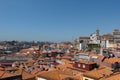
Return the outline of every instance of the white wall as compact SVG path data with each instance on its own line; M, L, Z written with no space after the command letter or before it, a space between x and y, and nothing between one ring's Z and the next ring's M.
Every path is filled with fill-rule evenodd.
M46 80L48 79L41 78L36 79L39 80Z

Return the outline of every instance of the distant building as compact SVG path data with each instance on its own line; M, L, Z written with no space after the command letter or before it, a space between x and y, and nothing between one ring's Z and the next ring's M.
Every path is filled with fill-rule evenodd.
M94 62L92 62L88 60L80 60L79 62L75 62L73 65L73 67L79 69L83 71L88 71L92 70L97 67L97 64Z
M89 54L81 53L76 54L74 55L74 59L78 61L81 60L86 59L84 60L89 60L90 59Z
M113 34L114 39L114 43L120 43L120 31L117 29L115 29L112 34Z
M80 39L79 40L80 44L79 43L80 47L80 51L81 50L86 48L88 43L89 43L90 39L89 35L88 37L86 36L87 37L83 36L78 38Z
M115 29L112 33L104 34L102 36L102 41L104 41L104 47L107 48L111 48L120 47L120 31L117 29Z
M90 42L88 43L93 44L100 44L100 40L98 32L97 31L99 30L96 30L96 33L91 34L90 37Z
M80 38L75 40L76 44L76 48L80 50L85 50L87 46L87 44L100 44L100 38L99 33L99 29L97 29L95 33L94 33L89 36L84 36L78 37Z
M104 44L104 48L110 48L114 47L114 36L111 34L104 34L102 37L102 41L106 42Z
M90 37L88 36L82 36L80 37L74 41L74 47L79 50L81 50L85 49L90 40Z

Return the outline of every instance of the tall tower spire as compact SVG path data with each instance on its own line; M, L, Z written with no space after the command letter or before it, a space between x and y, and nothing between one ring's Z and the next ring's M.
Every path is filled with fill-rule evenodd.
M97 27L96 32L96 33L99 37L99 29Z
M97 27L96 32L97 37L99 40L99 29Z

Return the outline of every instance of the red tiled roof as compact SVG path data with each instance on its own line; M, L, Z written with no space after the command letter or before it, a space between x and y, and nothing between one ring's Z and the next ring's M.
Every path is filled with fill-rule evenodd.
M105 77L99 80L120 80L120 73L118 72L116 73L113 74L113 75L106 77Z
M4 71L5 69L1 67L0 66L0 71Z
M32 80L35 80L35 76L27 72L23 69L22 68L20 69L14 73L22 75L22 79L24 80L28 79L27 80L29 79L30 80L34 79Z
M0 78L7 78L5 77L17 76L14 74L3 71L0 71Z
M56 80L60 80L64 79L68 77L69 76L64 74L59 70L50 70L52 71L43 72L37 77L42 77L48 79Z
M90 77L94 78L99 79L106 76L110 76L113 72L112 71L105 68L100 68L102 69L97 69L90 71L89 71L85 73L84 72L84 76Z
M100 60L103 60L104 56L98 56L99 61Z
M41 71L39 68L36 68L32 70L31 73L32 74L34 75Z
M111 63L112 64L116 62L120 62L120 59L118 58L107 58L103 61L109 63Z

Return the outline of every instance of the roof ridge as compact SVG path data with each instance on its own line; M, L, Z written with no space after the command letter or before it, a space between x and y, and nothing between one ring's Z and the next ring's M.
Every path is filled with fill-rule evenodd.
M0 76L0 79L5 73L5 71L0 71L4 73Z

